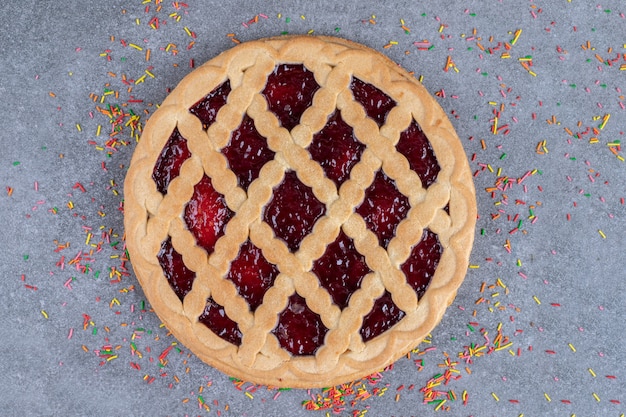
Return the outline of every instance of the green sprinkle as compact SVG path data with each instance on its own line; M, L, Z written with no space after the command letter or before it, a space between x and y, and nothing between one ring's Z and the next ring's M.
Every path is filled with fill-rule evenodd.
M469 324L467 326L470 331L473 332L476 330Z
M290 23L291 19L290 17L287 17L285 20L286 23Z
M486 72L481 72L481 75L484 76L488 76L488 73Z
M476 15L476 13L470 13L470 16L475 17Z
M506 158L507 154L505 153L503 153L500 157L499 159L502 160Z
M23 255L23 260L26 261L29 259L29 255L28 254L24 254L26 255Z
M569 86L573 88L576 88L578 86L575 84L570 84Z
M335 32L339 32L341 29L338 27L337 26L334 30Z
M92 335L97 335L97 329L95 326L92 331Z
M13 161L13 166L17 166L21 164L21 162L19 161L15 161L14 163Z
M484 236L485 234L485 230L483 227L480 232L480 234Z

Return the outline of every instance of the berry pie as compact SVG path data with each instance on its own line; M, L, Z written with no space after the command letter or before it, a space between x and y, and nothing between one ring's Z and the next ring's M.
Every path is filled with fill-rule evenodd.
M136 275L153 309L174 336L205 362L234 377L276 387L312 388L339 385L377 372L417 346L439 322L466 274L476 219L475 193L467 159L456 133L439 105L412 76L381 54L356 43L332 37L288 36L243 43L225 52L193 71L175 88L149 120L131 162L125 183L125 222L127 246Z

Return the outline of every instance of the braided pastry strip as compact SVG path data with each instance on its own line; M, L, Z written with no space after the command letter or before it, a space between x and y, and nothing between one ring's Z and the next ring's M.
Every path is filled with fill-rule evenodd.
M306 387L330 386L355 379L384 367L417 345L438 323L464 277L473 240L476 208L472 179L463 149L446 115L418 82L382 55L357 44L335 38L284 37L245 43L216 57L186 77L151 118L134 155L125 184L125 222L128 248L139 280L154 309L172 333L204 361L235 377L275 386ZM287 171L295 171L299 180L310 188L327 209L294 254L262 219L262 211ZM371 268L345 309L341 310L311 271L313 263L338 236L341 227ZM311 71L320 87L298 125L288 132L269 109L262 92L269 74L281 63L299 63ZM346 182L338 189L316 161L312 160L306 148L337 108L360 142L367 146ZM197 182L206 174L234 214L211 254L196 245L194 236L187 229L181 216ZM385 250L378 239L355 210L363 200L365 191L381 169L408 199L411 208ZM329 332L315 356L292 356L281 348L271 332L294 291L306 299L308 308L319 315ZM237 179L221 150L247 113L276 156L262 168L257 179L250 184L247 193L237 185ZM242 244L249 239L280 272L261 304L253 314L233 283L225 277ZM419 301L400 269L426 227L437 235L443 249L439 266L426 292ZM428 137L441 168L436 181L425 190L420 179L395 147L401 134L414 119ZM183 163L179 176L172 180L164 197L150 177L160 153L175 127L186 140L192 156ZM196 279L182 303L173 292L156 258L161 244L168 237L188 268L196 273ZM405 315L399 323L365 344L358 334L363 318L386 290ZM397 102L380 128L353 97L349 86L353 77L375 86ZM239 347L222 339L197 320L211 296L238 325L243 337ZM189 112L189 108L228 79L232 88L227 103L219 111L215 122L205 132L199 119Z

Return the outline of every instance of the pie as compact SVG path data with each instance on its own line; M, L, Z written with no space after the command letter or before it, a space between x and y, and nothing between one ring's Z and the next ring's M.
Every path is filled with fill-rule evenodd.
M417 346L439 322L466 274L476 219L475 193L468 161L458 137L442 109L419 82L385 56L359 44L333 37L287 36L242 43L207 62L184 78L147 122L125 179L125 222L127 247L135 273L153 309L174 336L202 360L233 377L268 386L302 388L326 387L356 380L384 368Z

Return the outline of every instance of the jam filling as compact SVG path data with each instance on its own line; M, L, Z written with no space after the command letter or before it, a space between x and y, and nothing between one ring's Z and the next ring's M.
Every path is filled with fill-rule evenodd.
M191 291L192 285L196 274L185 266L182 256L172 247L171 237L168 236L166 240L162 242L160 251L157 255L160 265L171 287L182 302L186 294Z
M226 82L216 88L195 104L189 109L190 112L200 119L205 130L209 128L215 121L217 113L222 106L226 104L227 98L231 91L230 82L227 80Z
M434 274L439 263L443 248L436 234L429 230L425 229L419 242L413 247L408 259L401 267L407 279L407 281L413 288L418 296L418 299L422 297L426 290Z
M279 314L278 323L272 333L277 337L281 347L294 355L314 355L318 348L323 345L325 336L328 330L323 324L319 315L310 310L306 303L305 299L297 294L293 294L289 299L287 307Z
M367 115L375 121L380 128L384 124L389 111L396 106L396 102L391 98L379 89L368 83L366 83L357 78L353 77L350 87L352 91L354 99L363 106Z
M184 220L189 231L193 234L196 239L197 245L205 249L209 255L213 252L215 243L224 233L225 226L234 213L227 207L224 197L214 189L210 178L205 175L195 186L193 196L184 209Z
M269 288L273 286L274 281L279 272L276 266L268 262L263 256L261 250L249 241L248 241L241 246L238 257L231 263L227 278L231 280L236 286L240 295L245 298L253 312L262 303L264 294Z
M311 106L315 92L320 88L316 81L312 72L302 65L282 64L275 67L274 71L270 74L265 88L262 93L265 97L267 101L269 109L275 114L283 127L290 131L298 124L300 123L300 119L305 110Z
M424 187L427 188L436 181L440 168L431 145L427 138L417 123L413 120L408 129L401 133L399 140L396 146L398 152L406 157L412 170L416 172L420 178Z
M157 189L161 194L166 194L170 182L180 174L180 169L184 161L188 159L191 155L187 145L187 141L180 133L176 127L165 145L153 169L152 178L155 181Z
M258 177L260 169L268 162L274 158L274 152L269 149L265 138L259 134L255 127L254 122L248 115L245 115L240 126L232 133L230 142L222 151L228 160L230 169L234 172L238 179L239 184L246 192L251 182Z
M385 332L398 322L404 317L405 313L396 306L392 299L391 295L387 290L381 297L376 300L372 309L363 319L363 323L360 332L363 341L366 342Z
M282 183L274 189L272 199L264 209L263 219L287 245L290 251L296 252L317 221L326 211L325 205L316 198L311 188L301 182L294 171L287 171ZM351 295L359 289L364 276L371 272L363 256L355 248L352 240L341 230L337 238L313 264L312 271L330 294L334 303L342 309L348 306ZM298 124L304 111L311 106L314 94L320 88L311 72L302 65L280 64L269 76L263 93L271 110L284 128L290 130ZM314 136L308 150L312 158L321 165L326 175L339 187L350 177L350 171L360 159L365 146L354 137L353 129L342 118L340 110L336 110L329 118L325 127ZM364 200L356 211L378 238L381 246L386 249L398 225L405 218L410 208L408 198L399 192L394 181L381 170L365 193ZM226 205L224 197L214 189L210 178L205 175L194 188L193 196L184 208L184 222L200 246L212 254L216 242L224 233L226 224L234 214ZM289 299L287 307L279 314L277 324L273 332L282 347L294 355L313 355L323 343L327 330L319 315L309 309L304 298L294 293ZM263 165L274 158L274 152L268 148L266 139L258 133L251 118L245 114L240 125L232 134L230 143L221 150L244 191L257 178ZM233 282L254 313L261 304L266 291L272 287L279 272L276 266L267 261L258 247L248 241L243 244L226 277ZM444 250L435 233L425 230L401 269L420 299L429 285ZM419 176L425 188L436 182L440 168L430 143L417 123L413 121L407 130L401 133L396 149L407 158L410 166ZM191 155L185 139L175 127L156 163L152 175L160 194L166 194L171 181L179 175L181 166ZM192 287L196 274L186 267L181 256L173 247L169 236L161 245L157 258L172 289L181 301ZM374 304L372 310L364 317L360 333L365 342L379 336L401 320L406 314L393 303L390 292L386 291ZM377 88L353 77L350 87L355 101L361 104L368 116L381 127L396 102ZM223 307L210 298L199 320L224 340L239 346L242 336L237 324L227 316ZM227 80L188 110L200 119L205 130L215 122L219 109L226 104L231 88Z
M272 228L276 236L284 241L292 252L297 251L304 237L310 234L317 220L324 215L326 210L325 205L316 198L312 189L301 182L294 171L287 171L282 183L274 189L272 199L265 208L263 216L264 221Z
M241 343L242 335L237 324L227 316L224 308L218 304L210 297L207 301L207 303L203 312L198 319L199 321L221 338L235 345L239 346Z
M321 131L314 135L313 139L308 149L312 159L320 163L327 177L334 181L338 188L348 179L352 168L360 159L361 155L365 149L365 145L358 141L354 135L353 130L342 118L340 110L336 110L334 114L330 117L326 125Z
M397 225L405 218L408 213L410 207L408 198L398 191L393 180L391 179L382 170L377 173L373 182L365 192L365 197L363 202L355 211L362 216L368 228L376 234L382 247L386 249L390 241L394 236Z
M364 256L359 253L355 248L352 239L341 230L336 240L327 247L323 256L314 262L312 272L316 274L322 286L327 289L333 300L336 305L343 309L347 307L350 297L360 286L363 277L371 271L367 265Z

